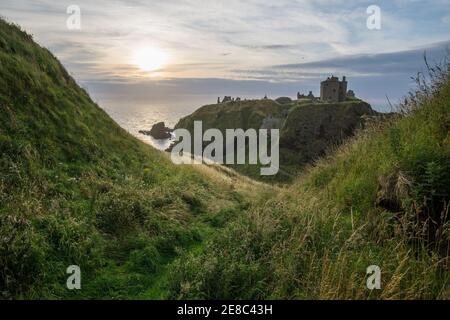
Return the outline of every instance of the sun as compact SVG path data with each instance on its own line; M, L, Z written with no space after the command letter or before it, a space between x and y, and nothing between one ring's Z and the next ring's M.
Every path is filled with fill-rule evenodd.
M156 47L145 47L135 51L133 57L133 63L139 67L143 71L149 72L158 70L164 67L168 63L168 58L167 54L160 49Z

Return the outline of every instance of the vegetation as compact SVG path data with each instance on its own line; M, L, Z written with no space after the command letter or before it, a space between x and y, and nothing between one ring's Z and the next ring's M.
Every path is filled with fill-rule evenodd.
M0 21L0 298L107 298L158 297L162 294L157 287L166 266L177 254L180 249L196 246L209 234L211 228L220 225L226 213L232 214L246 207L253 197L249 192L237 192L251 186L252 193L262 187L232 174L223 177L213 170L178 167L174 166L168 157L139 141L123 130L102 110L89 97L74 81L51 53L35 44L30 36L4 21ZM71 292L66 289L66 268L70 265L80 265L83 278L83 291Z
M191 254L188 260L179 261L171 276L171 298L178 298L305 299L450 299L449 245L450 145L450 98L449 65L430 69L431 81L419 81L419 90L411 94L402 107L403 116L383 122L377 122L341 147L332 155L319 161L307 171L291 186L283 190L275 197L252 208L215 237L201 254ZM382 269L382 289L371 291L366 288L366 267L377 264Z
M419 90L410 96L402 107L402 115L382 122L376 122L304 172L290 186L280 189L255 182L223 167L177 167L163 154L136 140L111 120L74 81L51 53L35 44L31 37L17 27L0 20L0 299L80 298L121 299L194 298L373 299L442 299L449 298L450 271L449 267L450 121L450 87L448 66L430 69L431 82L418 77ZM365 287L366 267L377 264L382 269L382 289L371 291ZM66 287L68 265L80 265L82 272L82 290L69 291ZM268 101L268 108L284 108L277 103Z

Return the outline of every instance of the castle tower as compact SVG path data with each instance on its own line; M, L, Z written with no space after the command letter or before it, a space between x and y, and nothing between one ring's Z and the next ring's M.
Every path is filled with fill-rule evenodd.
M347 85L346 76L343 76L343 80L340 82L339 91L339 102L345 101L345 100L347 96Z
M338 77L331 76L327 78L328 79L322 82L321 81L320 98L322 101L339 102L345 101L347 93L347 81L345 75L340 82Z

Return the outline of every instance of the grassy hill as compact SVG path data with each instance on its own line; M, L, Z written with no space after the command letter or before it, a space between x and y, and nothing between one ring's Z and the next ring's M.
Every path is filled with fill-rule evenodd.
M110 117L91 100L86 91L80 88L54 56L50 52L34 43L31 37L17 27L0 20L0 298L52 298L89 297L106 298L157 297L162 294L153 286L163 274L165 266L178 254L179 249L198 245L213 229L221 226L226 214L231 219L235 213L246 207L253 197L249 192L237 193L248 185L254 190L261 187L250 181L246 182L232 172L226 176L206 168L175 167L166 155L137 140L118 126ZM70 265L79 265L82 271L83 287L82 292L69 292L66 288L66 268Z
M202 121L204 131L211 128L219 129L224 135L226 129L280 129L280 170L276 176L260 176L260 166L250 165L229 165L235 170L244 175L267 182L291 182L306 164L312 163L321 156L330 148L340 144L346 138L354 134L355 130L363 125L363 116L374 116L379 114L372 110L369 104L355 98L339 103L331 103L301 99L293 101L288 98L280 98L276 100L269 99L232 101L224 103L204 106L179 121L175 128L184 128L189 130L192 134L194 130L194 121Z
M449 233L448 208L450 189L450 107L450 87L447 67L433 73L433 82L410 97L406 115L383 123L377 122L306 171L288 187L280 189L255 182L223 167L175 167L165 155L135 139L110 119L73 80L53 55L33 42L32 38L17 27L0 20L0 299L81 298L288 298L362 298L449 298ZM365 288L366 268L374 263L382 269L382 290L370 291ZM66 290L66 267L79 264L82 272L82 291ZM267 100L267 109L285 108ZM255 115L246 119L248 126L259 116Z

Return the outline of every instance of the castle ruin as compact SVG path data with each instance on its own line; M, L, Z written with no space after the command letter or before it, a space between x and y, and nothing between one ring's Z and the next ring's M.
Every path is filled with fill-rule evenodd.
M220 97L218 97L217 102L217 104L232 102L237 102L241 101L241 98L239 97L234 98L230 96L225 96L221 102Z
M297 100L309 100L312 102L329 102L336 103L343 102L347 100L354 100L356 97L355 93L352 89L347 91L348 83L345 75L341 80L333 75L320 83L320 97L315 97L312 91L309 91L308 95L304 94L300 92L297 92ZM217 104L220 104L232 102L240 102L242 98L238 97L234 98L231 96L225 96L221 102L220 96L217 99ZM261 99L268 100L267 94ZM244 101L248 101L245 98Z
M331 76L326 79L328 80L321 82L320 94L320 98L322 101L339 102L345 101L347 97L347 85L346 76L342 77L344 78L340 82L338 77Z
M310 90L308 95L301 94L299 91L297 94L297 98L298 100L303 99L308 99L312 101L316 99L313 94Z

